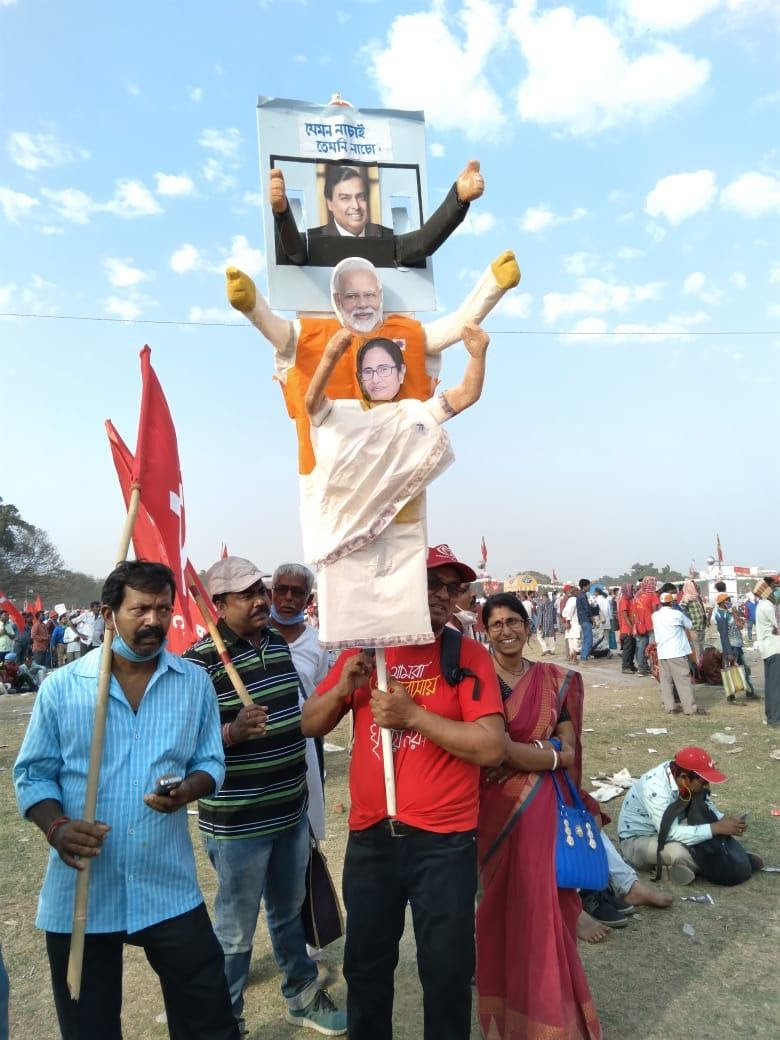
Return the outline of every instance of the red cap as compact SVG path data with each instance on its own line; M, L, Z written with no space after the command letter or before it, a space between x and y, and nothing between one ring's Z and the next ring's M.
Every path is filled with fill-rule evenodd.
M717 769L709 753L704 749L694 746L689 746L678 751L674 759L675 763L682 768L695 773L710 783L720 783L727 779L725 775Z
M462 581L470 583L476 581L477 575L469 566L457 560L450 547L446 543L435 546L429 547L428 551L427 566L428 570L444 566L449 566L456 569Z

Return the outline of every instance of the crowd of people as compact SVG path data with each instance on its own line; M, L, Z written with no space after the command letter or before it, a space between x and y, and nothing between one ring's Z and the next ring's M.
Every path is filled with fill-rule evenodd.
M22 693L36 691L49 671L69 663L103 643L104 624L99 601L93 601L88 609L69 612L46 611L22 612L22 625L16 623L7 611L0 611L0 693Z
M333 661L317 640L313 574L301 564L282 564L271 578L248 560L227 556L205 573L224 649L207 636L180 658L164 650L176 592L173 574L162 564L133 561L116 567L89 612L55 620L78 634L80 654L60 665L46 616L33 619L25 667L53 667L39 691L14 771L19 808L52 846L36 921L46 934L56 1012L65 1039L120 1038L122 947L140 945L160 978L170 1036L225 1040L247 1035L244 1000L261 900L281 980L287 1022L328 1035L381 1040L391 1037L395 974L406 907L411 905L427 1040L466 1040L470 1035L473 982L485 1037L601 1037L600 1027L576 941L598 942L639 906L668 907L672 895L639 879L641 869L686 885L700 874L725 884L741 883L763 864L735 840L746 832L746 818L721 814L710 800L710 786L726 779L705 750L689 746L636 781L621 807L614 844L602 828L610 818L582 791L609 866L609 885L599 892L558 887L556 872L556 776L563 771L581 788L584 687L580 670L547 659L575 623L578 664L585 663L603 642L619 647L629 671L645 672L653 632L660 666L668 639L703 637L702 616L692 607L694 587L605 590L584 580L556 595L495 594L475 602L475 572L442 544L428 550L428 605L435 643L387 649L388 691L379 691L374 652L353 648ZM302 913L311 848L325 836L323 739L347 714L352 716L349 835L344 866L346 1010L339 1008L324 985L321 951L307 945ZM99 653L94 651L107 627L114 633L106 744L95 823L82 819ZM71 1001L66 982L75 876L89 858L92 875L80 1000ZM757 585L756 630L770 680L780 657L774 603L780 583L770 578ZM197 801L198 828L218 886L212 925L200 891L184 808ZM735 660L742 618L721 598L713 615L726 657ZM381 729L392 729L397 809L388 815L380 744ZM675 665L666 677L688 711L684 679ZM540 651L536 662L525 655L534 636ZM240 675L249 702L242 701L232 668ZM641 597L656 599L644 613Z

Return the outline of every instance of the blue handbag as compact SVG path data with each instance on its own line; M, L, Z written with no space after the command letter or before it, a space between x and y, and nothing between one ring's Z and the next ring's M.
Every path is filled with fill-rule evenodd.
M564 799L557 773L553 772L552 776L556 791L557 803L556 874L558 887L602 891L608 885L609 873L606 852L598 829L592 816L586 809L578 791L566 771L562 770L562 774L568 786L573 805L568 805Z

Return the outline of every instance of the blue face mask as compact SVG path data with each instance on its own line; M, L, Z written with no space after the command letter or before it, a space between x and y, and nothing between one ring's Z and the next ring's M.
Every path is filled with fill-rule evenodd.
M278 613L273 602L270 608L270 613L271 619L279 624L290 626L304 622L305 618L305 613L303 612L288 618L282 618Z
M114 622L115 634L111 644L112 652L129 661L135 663L145 663L154 660L162 651L166 644L167 640L164 640L159 649L153 653L148 655L141 655L131 648L120 633L115 617L113 619Z

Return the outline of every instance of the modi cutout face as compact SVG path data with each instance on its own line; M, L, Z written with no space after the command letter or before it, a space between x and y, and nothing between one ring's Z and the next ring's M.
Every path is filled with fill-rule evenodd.
M367 342L358 354L358 378L365 397L372 402L391 401L398 395L406 372L406 367L403 363L400 347L394 342L382 339Z
M367 188L363 179L357 173L338 182L330 189L331 193L325 200L329 212L333 220L347 233L356 236L361 236L368 222L368 203Z
M365 262L365 266L350 266L334 275L334 284L333 299L338 315L344 327L358 333L370 333L382 323L382 288L376 273L371 265ZM351 261L342 261L344 265Z

